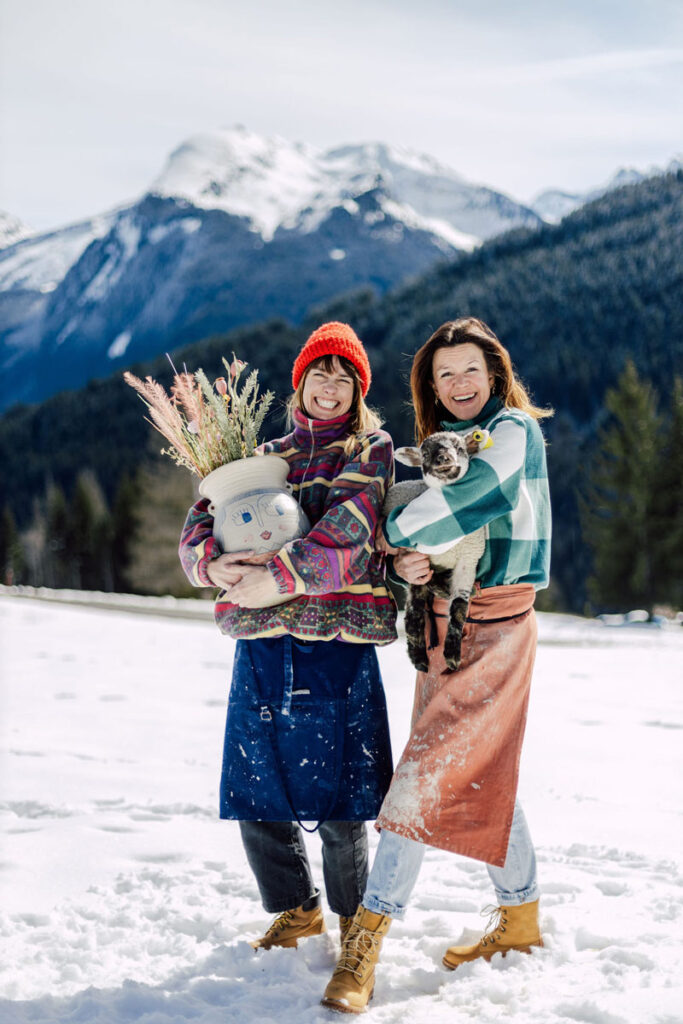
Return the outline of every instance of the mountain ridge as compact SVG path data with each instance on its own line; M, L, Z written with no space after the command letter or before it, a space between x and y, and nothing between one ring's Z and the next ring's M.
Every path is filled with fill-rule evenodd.
M55 232L23 238L0 253L0 410L17 401L36 401L161 351L245 324L277 316L299 324L309 310L367 285L379 296L499 235L501 224L532 233L544 230L544 221L529 208L485 186L474 185L430 156L380 143L347 144L325 150L236 128L193 135L171 154L164 169L141 199Z
M582 192L572 192L558 188L548 188L538 192L528 204L546 223L556 224L580 207L623 185L635 184L647 178L674 173L683 166L683 156L675 155L665 167L653 166L644 171L631 167L620 168L603 184Z
M238 128L194 136L175 150L149 191L135 202L53 233L28 238L0 252L0 368L15 375L11 383L0 374L0 409L16 401L37 401L64 387L75 387L131 359L141 359L206 334L280 314L297 324L311 305L322 303L343 292L368 284L381 294L461 251L472 250L488 235L506 225L541 224L535 213L492 190L470 184L429 157L377 143L322 151L277 137L265 138ZM451 220L457 215L468 228L466 232Z

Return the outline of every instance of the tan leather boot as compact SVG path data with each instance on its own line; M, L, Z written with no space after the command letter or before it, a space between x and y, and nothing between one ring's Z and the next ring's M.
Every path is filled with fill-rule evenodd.
M340 1012L357 1014L364 1012L374 990L374 976L383 938L392 922L389 916L373 913L360 905L345 936L337 965L321 1001L322 1005Z
M298 946L298 939L324 933L326 929L321 907L318 906L306 912L300 906L291 910L286 910L276 917L263 936L249 943L255 950L262 949L269 949L274 946L290 948Z
M348 916L339 915L340 937L342 947L346 937L354 919L353 916Z
M476 944L469 946L455 946L448 949L443 958L443 965L452 971L461 964L481 957L489 961L496 953L506 954L511 948L529 954L533 946L542 947L543 943L540 933L538 919L539 900L517 906L488 908L492 914L485 934Z

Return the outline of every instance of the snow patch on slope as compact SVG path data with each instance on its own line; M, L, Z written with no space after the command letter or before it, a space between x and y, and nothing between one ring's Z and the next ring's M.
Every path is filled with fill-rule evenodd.
M111 344L107 351L108 358L112 359L119 358L125 354L132 337L131 331L124 331L119 334Z
M70 268L79 258L92 241L107 234L119 211L111 211L98 217L71 225L57 231L32 236L11 246L0 253L0 291L15 288L45 292L53 291Z
M106 243L110 253L107 259L79 298L79 304L101 301L121 277L127 264L137 252L141 235L140 227L134 221L132 216L123 217L117 221L111 240Z

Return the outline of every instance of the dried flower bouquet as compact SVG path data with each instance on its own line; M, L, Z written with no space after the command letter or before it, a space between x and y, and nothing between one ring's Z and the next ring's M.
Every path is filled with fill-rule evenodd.
M258 370L249 373L240 391L238 384L241 375L247 364L235 358L233 352L233 363L222 360L228 376L217 378L212 386L203 371L176 373L168 396L163 386L148 376L144 381L129 372L124 373L124 380L137 391L150 412L149 422L170 442L170 448L162 449L162 454L166 454L201 478L225 464L254 454L263 421L275 396L270 390L259 398L258 385Z

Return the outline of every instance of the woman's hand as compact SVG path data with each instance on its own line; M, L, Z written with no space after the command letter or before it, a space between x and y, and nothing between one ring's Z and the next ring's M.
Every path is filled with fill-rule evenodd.
M257 609L282 603L283 597L279 592L275 579L267 568L258 566L243 566L241 580L229 589L226 596L229 602L244 608Z
M270 561L277 552L271 551L257 554L250 550L241 551L223 554L217 558L209 562L207 566L207 575L216 586L226 589L239 582L244 575L246 566L262 565Z
M384 533L384 525L387 520L381 520L377 525L375 533L375 550L385 554L396 554L400 549L392 547L387 540Z
M263 565L272 560L275 555L278 554L278 549L273 550L260 553L256 553L248 552L242 560L245 563L249 565Z
M243 551L223 554L208 563L206 569L208 577L215 585L225 589L232 586L240 581L244 573L244 563L248 558L255 557L250 549Z
M416 551L401 549L398 554L394 557L393 568L398 575L412 585L422 585L426 583L432 578L433 572L427 555Z

